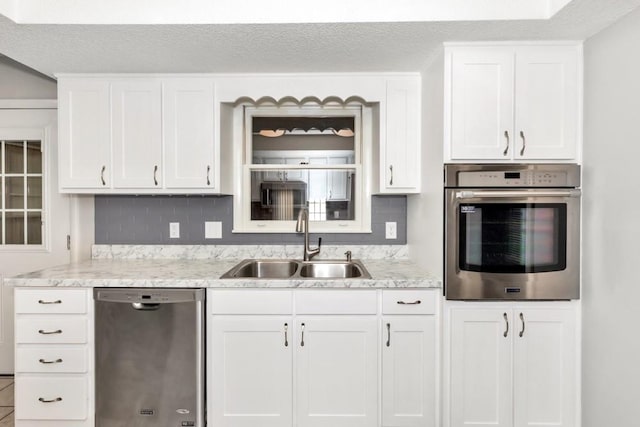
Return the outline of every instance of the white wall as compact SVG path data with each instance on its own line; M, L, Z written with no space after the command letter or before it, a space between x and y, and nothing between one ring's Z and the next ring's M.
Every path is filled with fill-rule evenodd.
M20 64L5 56L0 55L0 99L57 99L57 86L55 81Z
M583 427L634 427L640 425L640 276L638 268L640 262L640 117L640 8L621 20L585 42L585 104L583 233Z
M444 85L444 52L441 51L426 70L422 74L422 133L423 137L422 146L422 194L407 197L407 240L410 256L415 262L438 277L442 279L443 259L443 139Z

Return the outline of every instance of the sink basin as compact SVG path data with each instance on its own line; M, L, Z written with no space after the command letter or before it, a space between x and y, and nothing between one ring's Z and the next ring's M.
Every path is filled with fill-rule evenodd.
M304 263L300 270L300 276L304 278L357 278L363 276L363 268L355 262L318 261L316 262L308 262Z
M261 278L284 279L292 277L295 273L298 267L299 263L293 260L244 260L239 264L222 276L221 278Z
M337 279L360 278L371 279L370 275L362 263L358 260L350 261L333 260L313 261L308 261L273 259L260 260L252 259L247 259L242 261L220 277L224 278L289 279Z

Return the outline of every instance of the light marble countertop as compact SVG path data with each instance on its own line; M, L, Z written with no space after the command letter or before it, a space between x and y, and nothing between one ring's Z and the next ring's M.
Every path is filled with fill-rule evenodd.
M194 287L231 288L442 288L442 281L430 273L423 270L411 261L394 259L388 260L361 260L371 275L371 279L352 278L348 279L220 279L220 276L237 264L241 259L94 259L89 261L50 268L10 278L5 278L4 282L6 286L79 287L171 287L190 288Z

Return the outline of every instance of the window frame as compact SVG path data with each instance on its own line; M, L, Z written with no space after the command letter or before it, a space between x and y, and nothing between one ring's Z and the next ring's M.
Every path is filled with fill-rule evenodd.
M310 221L310 230L314 233L371 233L371 185L372 175L371 171L373 140L373 111L371 107L359 103L346 105L307 105L275 106L237 105L234 111L234 129L242 129L242 132L234 133L234 144L236 148L234 159L234 215L233 233L295 233L296 220L251 220L251 172L275 170L323 170L328 172L339 170L355 170L356 177L354 205L355 216L353 220ZM319 165L253 164L253 155L251 118L257 116L315 116L328 115L353 116L355 121L354 160L352 164Z
M51 138L49 134L50 130L46 128L0 128L0 141L40 141L42 157L42 199L41 218L41 226L42 240L41 244L5 244L6 236L5 229L0 240L0 253L46 253L51 251L50 243L51 243L50 228L48 225L48 221L50 206L50 196L49 192L51 179L50 172L50 144ZM4 172L5 152L0 149L0 177L1 175L0 184L1 188L0 195L0 216L4 216L6 210L2 208L4 204L5 193L4 188ZM25 206L22 212L28 213L29 209ZM28 177L26 169L21 176Z

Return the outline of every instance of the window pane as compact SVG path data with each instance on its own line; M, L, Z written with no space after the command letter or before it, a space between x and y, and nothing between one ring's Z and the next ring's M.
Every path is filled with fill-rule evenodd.
M5 191L6 209L24 209L24 177L5 177Z
M3 241L4 225L4 220L2 212L0 210L0 244L1 246Z
M27 177L27 209L42 209L42 177Z
M42 173L42 164L41 141L27 141L27 173Z
M40 212L29 212L27 218L27 244L35 244L37 245L42 244L42 218Z
M353 182L355 175L355 169L332 170L328 168L317 170L277 170L261 171L255 170L251 172L251 220L295 220L302 207L308 207L311 221L350 220L355 220L355 194ZM280 178L276 180L270 179L273 175Z
M13 141L5 141L5 173L24 173L24 163L23 142Z
M6 244L24 244L24 213L20 212L6 212Z

